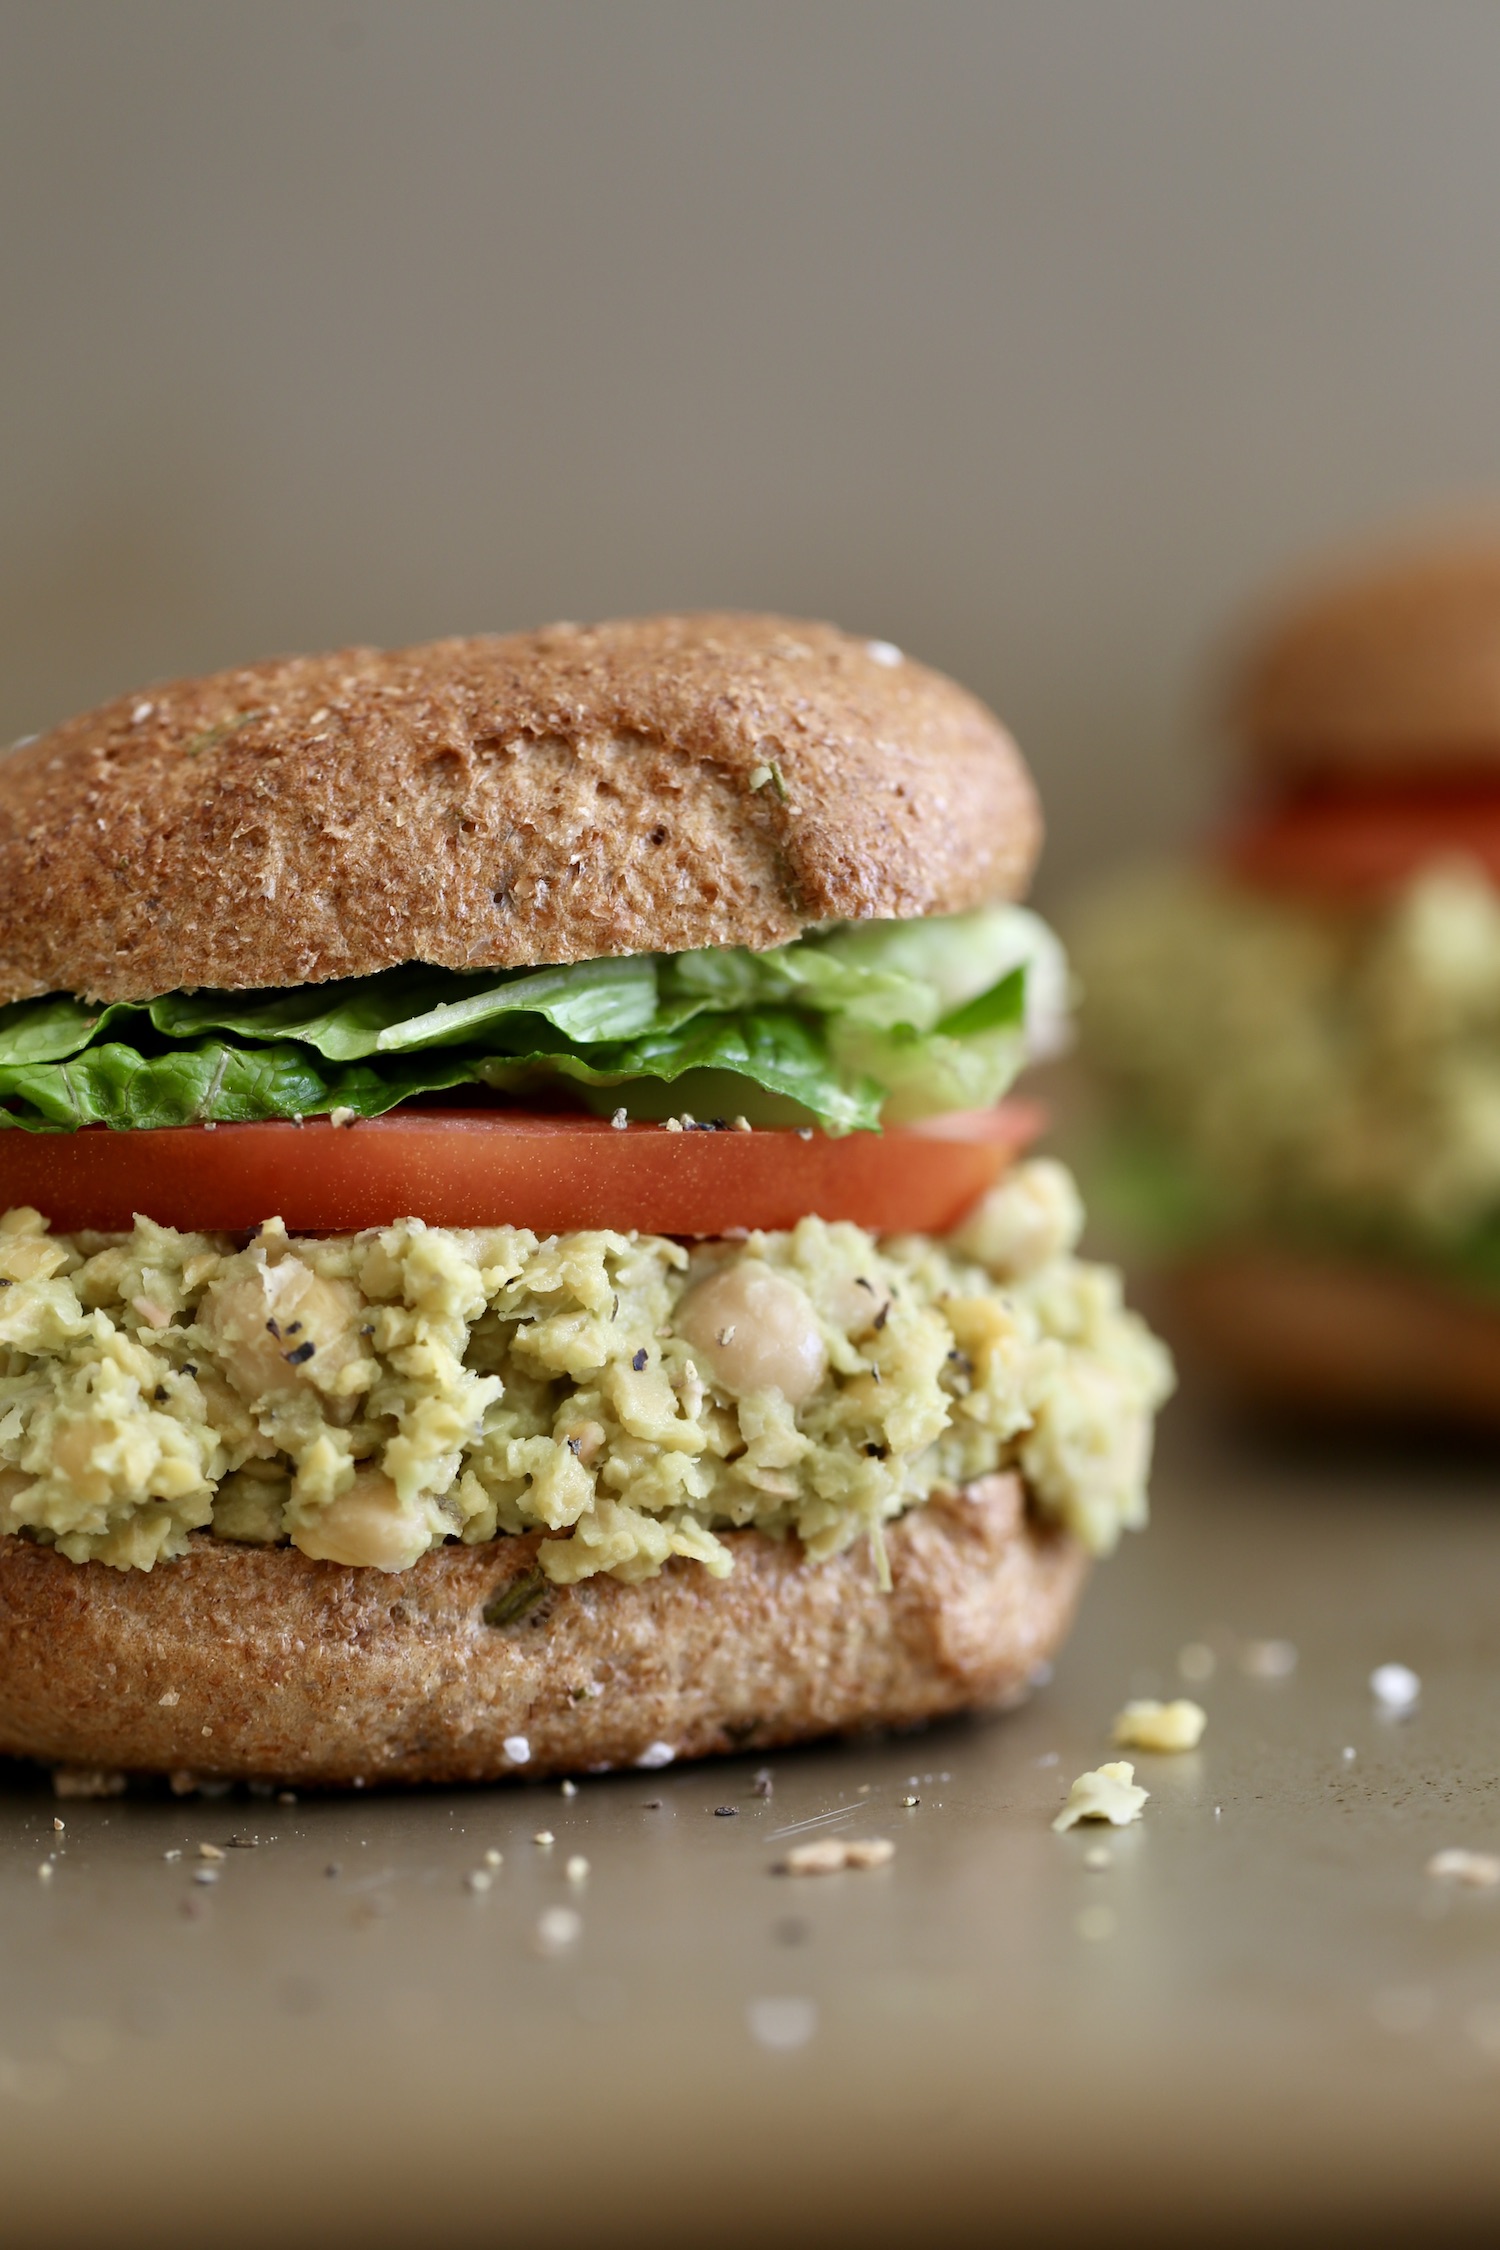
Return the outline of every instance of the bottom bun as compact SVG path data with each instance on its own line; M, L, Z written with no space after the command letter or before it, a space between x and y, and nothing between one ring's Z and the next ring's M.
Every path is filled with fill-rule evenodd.
M338 1785L484 1781L599 1770L764 1747L876 1726L905 1726L966 1709L1016 1700L1067 1631L1087 1562L1076 1542L1028 1516L1018 1479L998 1474L906 1513L885 1534L893 1589L881 1592L865 1542L821 1564L753 1529L725 1535L735 1566L724 1580L685 1560L634 1586L602 1576L553 1587L535 1567L542 1533L434 1550L399 1576L314 1561L292 1548L254 1548L201 1536L186 1557L143 1573L77 1563L19 1537L0 1538L0 1752L68 1766Z
M1224 1250L1180 1265L1159 1277L1152 1312L1186 1367L1214 1379L1246 1401L1300 1413L1394 1423L1449 1423L1493 1432L1500 1428L1500 1303L1403 1270L1347 1260L1248 1247Z

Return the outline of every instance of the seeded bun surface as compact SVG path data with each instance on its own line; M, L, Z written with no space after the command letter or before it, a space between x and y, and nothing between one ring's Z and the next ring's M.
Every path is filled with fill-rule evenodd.
M1247 1245L1203 1255L1160 1276L1152 1314L1183 1363L1249 1404L1320 1418L1386 1426L1451 1425L1493 1435L1500 1430L1500 1308L1491 1300L1415 1275L1375 1265Z
M411 960L458 969L547 964L611 954L729 944L766 948L826 919L955 913L1023 890L1040 844L1040 819L1029 777L1009 737L984 707L942 675L824 624L706 613L274 661L128 695L9 752L0 775L0 1002L60 989L101 1000L136 999L181 987L261 988L367 974Z
M1287 606L1252 651L1231 694L1231 725L1252 761L1282 779L1402 779L1488 768L1500 764L1500 534L1405 547L1350 570Z
M886 1533L893 1589L882 1593L864 1543L824 1563L806 1563L799 1546L749 1529L724 1535L735 1565L723 1581L681 1561L637 1586L600 1576L566 1588L539 1583L534 1558L542 1533L435 1550L398 1576L313 1561L291 1549L253 1549L203 1536L186 1557L146 1573L76 1563L17 1537L0 1538L0 1753L70 1766L323 1783L476 1782L658 1763L930 1718L1018 1698L1068 1628L1087 1560L1069 1536L1031 1521L1014 1476L995 1476L906 1513Z

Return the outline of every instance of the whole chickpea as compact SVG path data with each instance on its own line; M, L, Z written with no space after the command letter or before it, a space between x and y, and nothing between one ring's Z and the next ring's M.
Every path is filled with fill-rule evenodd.
M734 1397L774 1388L795 1405L815 1393L827 1373L827 1355L811 1302L798 1284L755 1259L741 1259L693 1286L676 1309L675 1330L705 1364L717 1386Z

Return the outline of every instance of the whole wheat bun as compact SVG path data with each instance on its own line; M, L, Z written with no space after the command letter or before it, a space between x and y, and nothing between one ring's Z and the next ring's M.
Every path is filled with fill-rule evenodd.
M1347 567L1288 601L1251 648L1231 689L1229 721L1249 760L1280 779L1361 778L1396 780L1485 769L1500 763L1500 528L1410 542Z
M724 1535L735 1565L723 1581L684 1561L633 1587L602 1576L545 1591L509 1623L486 1623L508 1590L533 1590L538 1534L436 1550L395 1576L200 1537L187 1557L145 1573L68 1562L53 1550L10 1536L0 1540L0 1753L74 1767L160 1771L329 1785L489 1781L614 1768L763 1747L878 1726L906 1726L977 1706L1017 1700L1066 1632L1087 1564L1075 1541L1027 1516L1017 1478L997 1475L909 1512L886 1532L893 1588L882 1593L866 1546L811 1564L797 1546L749 1529Z
M141 998L181 987L262 988L368 974L411 960L462 970L565 962L600 955L736 944L767 948L824 919L946 915L1021 892L1042 833L1033 788L1011 739L982 705L942 675L827 625L739 614L699 614L278 660L128 695L9 752L0 791L0 1002L62 989L100 1000Z
M1188 1371L1196 1371L1244 1403L1321 1419L1384 1425L1450 1425L1493 1434L1500 1429L1500 1307L1486 1299L1394 1268L1248 1245L1221 1250L1175 1266L1155 1279L1150 1311Z

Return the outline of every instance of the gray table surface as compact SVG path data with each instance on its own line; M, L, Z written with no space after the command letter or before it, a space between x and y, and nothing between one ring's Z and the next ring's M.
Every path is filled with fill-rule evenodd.
M1441 1846L1500 1847L1500 1461L1253 1445L1179 1407L1165 1427L1153 1530L1097 1573L1054 1681L1002 1718L773 1758L774 1794L754 1795L758 1759L528 1788L375 1798L55 1801L44 1779L12 1768L0 1780L0 2176L14 2240L133 2242L188 2228L210 2240L471 2240L980 2239L1003 2233L1216 2234L1275 2223L1500 2226L1500 1891L1455 1891L1423 1872ZM1131 1830L1049 1830L1069 1778L1108 1755L1109 1719L1129 1694L1181 1692L1178 1652L1199 1641L1217 1653L1200 1752L1135 1760L1152 1799ZM770 1872L790 1840L825 1833L895 1838L889 1867L815 1882ZM1367 1680L1388 1659L1421 1674L1420 1709L1401 1723L1379 1716ZM538 1952L539 1918L558 1904L577 1908L582 1932L563 1952ZM1248 1645L1271 1637L1295 1645L1296 1668L1279 1680L1254 1676ZM195 1881L198 1845L236 1838L211 1885ZM488 1849L504 1854L488 1891L466 1886Z

